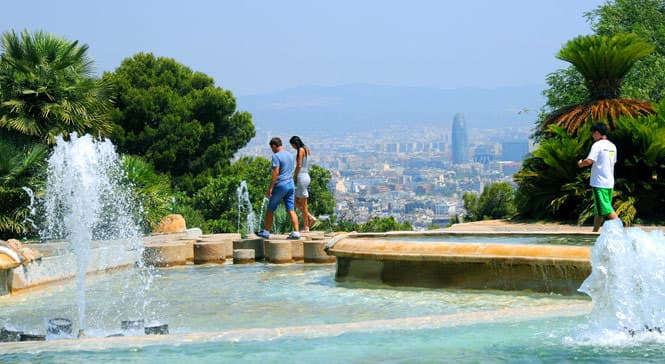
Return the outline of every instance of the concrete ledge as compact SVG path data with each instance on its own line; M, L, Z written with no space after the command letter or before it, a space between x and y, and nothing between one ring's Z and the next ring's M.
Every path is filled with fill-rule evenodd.
M481 289L528 290L569 294L576 294L579 286L591 272L590 257L590 247L576 246L497 244L473 243L412 243L371 239L361 239L350 235L339 240L327 251L338 258L336 276L337 280L354 279L370 280L395 285L407 285L429 287L455 287Z
M157 244L152 244L144 248L143 256L145 264L160 267L165 267L181 265L186 265L188 257L190 256L190 245L186 242L173 242L175 243Z
M234 249L233 252L233 263L236 264L247 264L254 263L255 261L255 250L253 249Z
M65 252L59 255L45 256L39 261L13 269L9 276L9 289L11 293L40 286L50 283L73 278L76 276L77 263L75 254L69 252ZM132 266L139 258L140 249L136 248L132 242L118 240L120 241L105 241L101 243L95 240L91 244L90 255L87 274ZM67 251L62 247L58 247L58 251ZM45 246L50 244L41 244Z
M304 258L304 263L332 263L336 262L336 256L329 256L324 250L327 241L321 241L307 241L303 242Z
M502 244L468 243L408 243L404 242L364 239L346 238L339 241L329 250L329 254L339 257L343 257L360 259L426 261L483 263L496 262L501 262L509 264L545 264L577 266L590 268L590 247L580 246L534 245Z
M268 240L268 261L272 263L278 264L291 263L293 262L292 251L292 242L287 240Z
M197 239L187 238L183 238L178 242L185 243L187 246L186 261L189 262L193 262L194 258L194 245L197 241Z
M308 232L302 232L300 233L302 237L306 240L324 240L325 238L325 233L322 231L310 231Z
M199 236L197 239L201 241L202 240L212 240L216 241L221 240L230 240L230 241L243 239L239 233L217 233L215 234L208 234Z
M264 259L266 256L264 246L264 239L260 238L245 238L247 239L233 240L233 247L234 251L240 249L250 249L254 250L254 255L255 253L254 259L259 260ZM235 253L234 258L235 260Z
M304 259L304 239L300 238L302 239L292 240L288 240L291 244L291 249L292 259L295 261L303 261Z
M197 241L194 245L194 258L193 260L194 264L200 264L211 263L224 264L230 251L231 257L233 250L232 241L228 240L224 240L220 241L203 241L205 242Z

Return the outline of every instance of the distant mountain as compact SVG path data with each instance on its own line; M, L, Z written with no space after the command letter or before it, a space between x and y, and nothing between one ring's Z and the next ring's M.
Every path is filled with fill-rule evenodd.
M544 104L545 100L541 93L545 86L537 85L488 89L473 88L451 89L442 89L419 87L407 87L357 84L351 85L327 87L319 86L303 86L272 93L237 97L239 109L250 112L253 116L255 126L260 130L287 130L300 133L316 131L336 134L377 128L396 123L440 124L443 128L451 128L454 113L463 113L469 128L533 127L538 111Z

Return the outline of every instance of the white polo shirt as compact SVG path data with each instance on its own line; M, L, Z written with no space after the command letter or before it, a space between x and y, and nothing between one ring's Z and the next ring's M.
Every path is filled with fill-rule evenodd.
M591 149L587 158L595 161L591 167L590 185L593 187L606 188L614 188L614 166L616 162L617 154L617 150L615 145L607 139L600 139L593 144Z

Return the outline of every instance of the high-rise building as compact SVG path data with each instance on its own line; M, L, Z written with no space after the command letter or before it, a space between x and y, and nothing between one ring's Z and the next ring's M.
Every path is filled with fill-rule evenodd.
M468 137L464 117L461 113L456 113L453 120L452 131L452 162L455 164L469 163L469 156Z

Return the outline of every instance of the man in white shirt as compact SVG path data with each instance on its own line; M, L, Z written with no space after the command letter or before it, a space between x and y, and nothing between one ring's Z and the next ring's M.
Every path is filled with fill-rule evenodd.
M594 123L591 128L592 136L594 140L591 150L586 158L577 162L580 168L592 165L590 183L593 193L595 214L593 232L598 231L603 218L614 219L619 218L612 206L612 202L614 182L614 166L616 162L617 154L617 150L615 145L607 139L607 126L603 123Z

